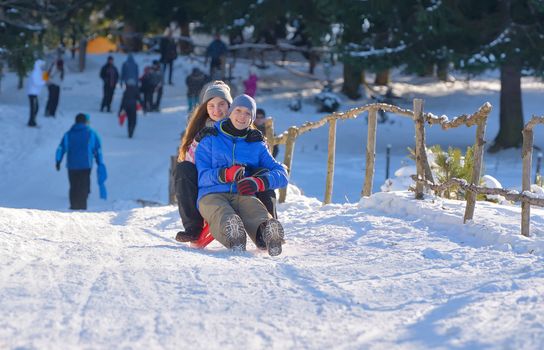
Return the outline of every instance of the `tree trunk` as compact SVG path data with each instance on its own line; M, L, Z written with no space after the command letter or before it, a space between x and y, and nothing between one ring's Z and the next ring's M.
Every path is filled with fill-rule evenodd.
M184 40L180 40L179 46L180 50L180 53L186 55L190 54L193 50L192 44L189 42ZM181 35L185 37L190 37L190 33L189 22L183 22L185 23L181 23L180 30L181 28Z
M129 23L125 23L121 40L123 47L124 52L128 53L131 52L136 52L141 51L142 45L142 37L136 31L135 26Z
M500 76L501 80L500 103L500 123L499 132L494 141L493 145L488 151L495 152L505 148L520 147L522 143L523 115L522 108L521 79L521 66L516 62L507 62L501 66Z
M386 69L376 73L375 81L375 85L384 86L385 86L389 85L390 81L390 73L389 69Z
M434 64L426 64L421 70L417 72L417 75L420 77L430 77L434 76Z
M448 80L449 72L448 67L449 63L447 62L440 62L438 63L437 64L437 77L440 81L445 82L449 81Z
M352 65L346 62L343 68L343 75L344 83L343 81L342 91L345 95L351 99L357 99L361 97L360 88L362 74L363 70L360 68Z
M318 55L314 51L310 51L309 56L309 74L314 74L315 69L318 59Z
M87 41L86 37L82 37L79 43L79 71L82 72L84 71L86 63L86 53Z

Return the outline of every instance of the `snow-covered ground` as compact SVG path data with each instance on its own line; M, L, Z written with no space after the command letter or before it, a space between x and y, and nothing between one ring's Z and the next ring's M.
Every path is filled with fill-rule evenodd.
M381 193L359 200L364 171L365 117L339 124L333 204L322 206L326 166L326 127L304 135L297 141L288 202L279 206L279 217L285 227L287 241L282 256L271 258L249 245L247 253L234 255L214 242L206 250L195 250L172 239L181 226L176 207L167 205L169 155L175 154L186 113L184 77L197 62L179 58L176 63L175 86L166 86L162 112L139 117L134 139L129 140L114 113L100 113L101 84L97 76L106 56L90 56L85 73L68 72L62 91L58 116L54 119L42 117L46 93L40 97L39 129L26 128L28 112L26 92L15 90L16 78L9 72L1 83L0 103L0 265L0 348L13 349L99 348L148 349L196 348L201 349L325 349L540 349L544 347L544 210L532 208L531 238L519 236L520 207L478 202L474 222L462 225L464 203L430 196L419 202L407 191ZM94 177L88 212L68 212L67 173L54 170L54 152L63 133L69 128L79 110L91 114L91 126L101 134L108 173L109 201L100 201ZM424 97L426 111L451 117L473 112L487 100L495 106L486 137L491 141L498 129L498 83L494 74L476 80L446 84L398 76L393 89L407 100L398 102L409 108L411 97ZM322 117L311 103L311 95L319 91L319 84L274 66L258 72L261 78L257 103L275 118L276 131ZM409 162L406 147L413 145L413 125L406 119L391 117L394 123L379 125L377 165L374 189L377 193L385 177L384 146L393 145L391 172ZM486 156L485 172L499 179L504 188L520 189L521 159L517 150ZM474 132L465 128L452 132L429 128L427 142L464 147L473 142ZM532 79L524 79L524 113L542 115L539 104L544 85ZM304 98L302 112L291 112L286 105L299 92ZM245 77L248 65L240 60L234 74ZM369 101L344 101L343 110ZM160 205L142 208L137 199L156 202ZM137 61L147 65L155 56L139 55ZM116 90L113 110L117 109L122 91ZM537 146L544 133L537 128L535 138ZM307 69L294 61L293 69ZM118 67L124 55L115 55Z

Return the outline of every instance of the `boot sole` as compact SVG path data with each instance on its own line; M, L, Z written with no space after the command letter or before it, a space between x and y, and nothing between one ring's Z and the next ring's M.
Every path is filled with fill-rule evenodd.
M226 237L231 249L235 252L242 252L246 250L246 231L244 227L243 223L241 219L238 215L232 215L226 219L224 231Z
M264 234L266 245L270 256L276 256L282 254L282 246L284 235L284 231L282 226L278 220L274 219L270 219L266 226Z

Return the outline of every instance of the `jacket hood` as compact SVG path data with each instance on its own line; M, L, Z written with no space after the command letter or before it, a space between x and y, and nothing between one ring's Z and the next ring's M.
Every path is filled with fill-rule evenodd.
M35 61L34 66L34 70L40 70L45 66L45 62L43 60L39 59Z

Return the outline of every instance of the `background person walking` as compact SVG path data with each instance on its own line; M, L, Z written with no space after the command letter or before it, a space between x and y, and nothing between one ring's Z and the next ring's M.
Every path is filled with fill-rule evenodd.
M132 54L128 54L127 60L123 63L121 70L121 83L127 86L132 85L137 86L138 84L139 72L139 68L137 63L136 63Z
M191 74L186 77L187 94L188 108L188 113L192 112L194 108L198 105L199 100L199 96L205 84L209 81L209 77L205 74L199 68L195 67L192 71Z
M48 90L48 99L45 110L45 117L55 117L56 112L58 105L60 94L60 86L64 78L64 63L61 58L57 58L51 65L48 71L48 78L47 82Z
M140 101L140 94L139 89L137 85L127 85L124 91L120 108L119 115L121 114L123 109L125 112L127 117L128 137L132 139L136 125L137 113L137 106Z
M160 61L162 64L162 71L165 76L167 67L169 68L168 79L168 84L173 85L172 79L173 69L173 64L177 56L177 48L176 43L172 37L172 33L168 30L168 34L161 39L160 44L160 52L161 54Z
M216 33L214 39L207 48L206 53L205 64L207 64L209 58L211 59L210 64L210 71L209 75L212 80L223 79L224 75L223 68L225 60L225 57L228 51L227 45L222 41L219 33Z
M111 112L111 105L116 85L119 79L119 74L117 69L114 64L114 60L112 56L109 56L105 65L101 68L100 73L100 77L103 81L103 97L100 109L101 113L106 107L107 112Z
M86 210L88 196L90 192L90 175L94 157L98 167L98 177L100 185L100 195L104 200L106 196L104 182L107 176L105 166L103 160L100 139L96 132L88 126L89 120L88 115L80 113L75 117L75 123L68 132L65 133L56 151L56 168L59 172L64 154L67 153L67 158L66 165L68 170L68 174L70 187L69 193L70 203L70 209L75 210Z
M35 61L33 70L28 80L27 85L27 94L29 98L29 104L30 108L28 126L31 127L37 127L36 118L39 107L38 101L38 97L40 93L42 88L46 83L44 79L43 69L45 64L43 60L39 59Z

